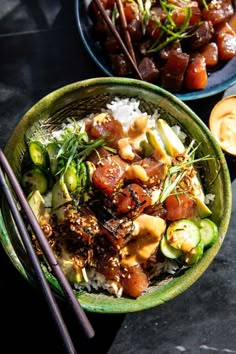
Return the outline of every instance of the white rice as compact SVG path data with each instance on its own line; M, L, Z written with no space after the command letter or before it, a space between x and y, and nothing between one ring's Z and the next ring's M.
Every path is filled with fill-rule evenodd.
M86 271L87 277L87 281L82 282L78 284L79 283L74 284L75 289L79 289L77 290L84 289L88 291L88 292L92 292L92 290L97 290L102 289L109 292L109 293L114 295L119 298L122 296L123 292L123 288L120 283L119 283L114 280L107 280L104 275L98 272L93 268L91 268Z
M128 98L122 99L115 98L110 104L107 104L107 108L112 112L114 117L122 123L123 127L127 127L133 119L140 116L142 113L139 108L139 101L132 99L129 100ZM148 115L145 112L144 115Z
M126 130L132 121L136 118L142 115L143 116L145 116L149 115L145 112L141 112L140 108L139 110L140 101L133 98L129 99L128 98L122 99L116 98L109 104L107 104L107 108L111 111L115 119L119 120L123 126L125 130ZM149 117L148 122L148 128L155 128L156 124L156 120L159 115L157 111L155 111L153 115Z
M86 271L86 280L80 283L74 283L75 289L80 290L82 289L91 292L94 290L98 291L102 289L119 298L123 295L123 288L119 282L112 280L106 279L104 275L98 272L93 268L91 268ZM173 275L178 271L180 267L178 263L175 260L167 259L163 262L157 262L153 267L152 271L150 275L150 280L164 273L168 274Z
M215 194L209 194L211 193L205 195L205 204L209 204L214 201L215 197Z

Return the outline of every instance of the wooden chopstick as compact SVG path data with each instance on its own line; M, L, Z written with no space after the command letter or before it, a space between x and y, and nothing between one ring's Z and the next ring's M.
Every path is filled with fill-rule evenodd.
M128 59L133 68L137 75L140 80L142 80L143 79L141 74L138 68L131 55L127 49L122 39L112 22L110 18L106 12L103 6L100 1L101 0L94 0L94 2L97 6L100 11L102 16L104 20L107 24L110 30L116 39L124 53Z
M37 278L50 308L53 316L69 353L76 353L73 344L54 298L48 283L41 268L40 263L32 245L31 239L18 209L17 209L15 200L10 191L4 176L3 170L7 176L10 183L28 220L44 254L62 289L66 298L68 301L80 326L88 338L94 337L95 333L86 315L75 296L69 283L59 265L50 246L47 241L29 204L15 175L2 150L0 148L0 163L1 167L0 172L0 185L7 199L15 221L17 226L18 227L25 247L34 268L35 274Z
M32 264L39 284L47 302L55 322L63 340L66 349L69 354L75 354L76 352L72 341L69 333L66 326L54 297L53 296L50 288L45 278L38 259L32 247L31 240L17 207L6 182L4 176L2 169L0 167L0 181L1 187L8 202L10 208L17 227L21 236L24 245Z
M116 0L116 2L118 9L119 12L121 25L123 30L124 36L128 50L135 64L137 65L137 63L134 50L132 44L131 38L127 27L127 23L124 11L122 0Z

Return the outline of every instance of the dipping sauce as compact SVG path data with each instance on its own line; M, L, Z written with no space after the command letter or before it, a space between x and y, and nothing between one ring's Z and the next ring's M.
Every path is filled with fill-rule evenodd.
M222 149L227 152L233 155L236 155L236 95L232 95L224 98L216 104L212 111L210 115L209 124L210 129L213 134L217 140Z

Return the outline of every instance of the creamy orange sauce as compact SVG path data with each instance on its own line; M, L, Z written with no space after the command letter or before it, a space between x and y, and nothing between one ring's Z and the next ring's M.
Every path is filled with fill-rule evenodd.
M236 96L230 96L221 100L215 107L212 111L209 122L210 129L218 141L222 149L231 154L236 155Z
M166 223L164 219L145 214L141 214L135 219L134 223L133 238L122 250L123 254L121 264L126 267L130 267L139 264L144 263L152 255L159 243L164 232L166 228Z

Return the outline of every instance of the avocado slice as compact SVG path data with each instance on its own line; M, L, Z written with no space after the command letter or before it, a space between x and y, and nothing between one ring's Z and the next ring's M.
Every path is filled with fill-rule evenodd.
M164 163L169 166L170 164L171 166L171 158L164 149L161 145L159 141L155 131L153 131L150 129L149 128L146 132L146 136L149 144L154 148L154 157L158 160Z
M59 180L54 184L54 185L52 189L52 207L53 209L57 209L65 204L70 202L72 199L70 195L66 185L63 181Z
M79 283L83 281L84 280L83 277L82 271L78 268L76 268L72 259L72 256L65 251L63 249L62 256L60 257L58 257L58 261L61 268L63 272L66 276L68 280L72 283Z
M191 179L192 190L191 190L193 195L196 197L198 197L204 204L205 196L203 190L203 189L202 185L198 176L198 174L195 174Z
M168 154L172 157L185 153L185 147L181 141L170 126L168 124L165 120L161 119L158 119L157 124L158 131L164 144L166 150Z
M45 205L44 200L39 190L35 190L30 194L28 198L28 202L38 222L47 221L49 220L49 214L46 209Z
M59 180L54 184L54 185L52 189L52 205L53 213L56 214L59 220L63 220L64 218L64 205L70 202L72 199L70 195L66 185L63 181Z
M211 210L207 207L207 206L202 200L202 199L197 196L193 196L196 204L196 208L197 212L200 217L200 218L204 218L212 214Z
M203 190L202 185L197 175L196 175L192 177L192 194L196 204L196 209L198 214L200 218L204 218L212 214L211 210L209 209L205 203L205 196Z

